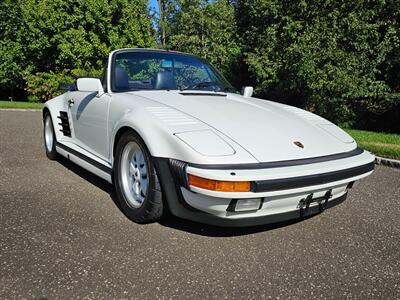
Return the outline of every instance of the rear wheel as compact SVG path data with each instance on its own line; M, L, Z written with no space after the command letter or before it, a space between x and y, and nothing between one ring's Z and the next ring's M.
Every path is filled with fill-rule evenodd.
M163 211L162 193L154 165L150 154L142 139L138 135L133 132L127 132L119 139L116 150L114 174L115 186L119 204L125 215L135 222L142 223L146 223L156 221L161 218Z
M52 160L56 160L58 157L58 155L56 151L56 140L52 120L49 112L48 111L45 113L44 120L44 130L43 134L44 138L44 144L46 152L47 157Z

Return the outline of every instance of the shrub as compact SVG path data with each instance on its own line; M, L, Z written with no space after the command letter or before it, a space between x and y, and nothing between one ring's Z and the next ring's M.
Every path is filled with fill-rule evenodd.
M91 77L100 78L102 71L97 70L93 70L89 72L83 70L77 69L71 70L65 70L59 73L49 72L41 72L34 74L26 74L24 77L27 83L26 90L29 94L28 99L31 102L44 102L50 99L63 93L59 88L61 83L74 83L74 78L73 80L72 74L80 77Z

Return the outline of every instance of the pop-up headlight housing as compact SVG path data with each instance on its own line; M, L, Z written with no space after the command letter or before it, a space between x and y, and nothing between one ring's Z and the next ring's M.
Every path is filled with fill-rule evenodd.
M187 132L175 133L175 136L195 151L202 155L207 156L226 156L235 154L235 150L226 142L219 136L211 130L201 130L197 131L191 131Z

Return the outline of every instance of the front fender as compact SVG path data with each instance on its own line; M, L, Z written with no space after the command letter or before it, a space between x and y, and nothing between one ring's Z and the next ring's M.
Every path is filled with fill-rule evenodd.
M175 136L172 128L167 127L147 114L143 114L136 110L127 110L113 126L111 134L111 145L112 161L115 154L113 153L116 140L119 131L124 128L130 128L136 132L143 140L148 148L149 151L153 157L173 158L186 161L203 161L204 157L194 151L187 145L181 141Z
M111 162L113 165L114 153L114 147L119 130L126 127L136 131L146 144L150 152L153 157L171 158L188 162L208 164L245 163L251 163L258 162L252 156L239 145L222 134L199 120L185 114L173 108L149 99L129 94L115 96L111 102L109 115L110 133L110 144ZM199 131L211 131L225 142L231 146L233 150L228 155L214 156L210 156L195 150L195 146L187 144L187 140L178 137L178 134ZM216 148L215 140L211 139L207 142L206 138L203 142L210 147Z

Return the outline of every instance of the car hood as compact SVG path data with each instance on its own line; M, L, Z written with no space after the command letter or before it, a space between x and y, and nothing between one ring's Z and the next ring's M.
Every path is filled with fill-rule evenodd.
M269 101L252 98L247 98L234 94L226 94L195 92L161 91L142 91L135 94L163 104L198 119L223 135L228 143L231 139L246 150L256 159L261 162L277 161L307 158L329 155L353 150L356 146L355 142L342 131L330 122L315 115L299 109Z

